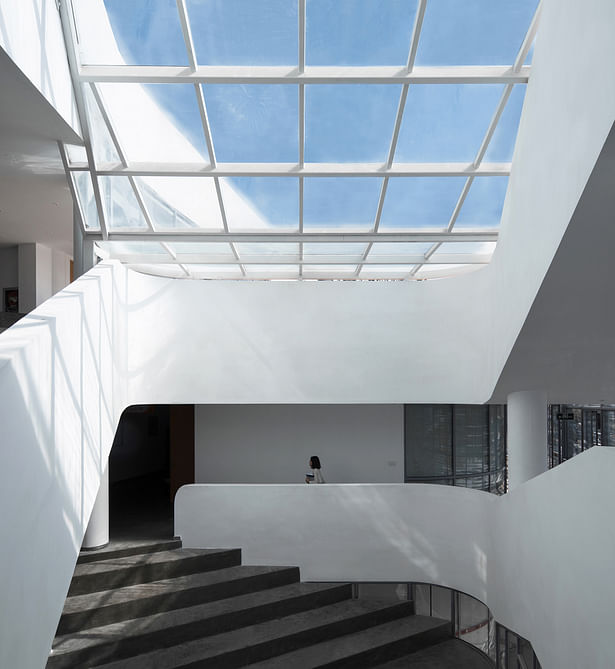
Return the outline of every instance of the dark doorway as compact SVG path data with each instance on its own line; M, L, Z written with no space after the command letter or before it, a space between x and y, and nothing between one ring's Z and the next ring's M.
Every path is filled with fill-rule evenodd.
M142 405L129 408L122 414L109 459L110 539L116 541L147 540L173 537L173 498L178 487L186 483L194 482L194 405Z

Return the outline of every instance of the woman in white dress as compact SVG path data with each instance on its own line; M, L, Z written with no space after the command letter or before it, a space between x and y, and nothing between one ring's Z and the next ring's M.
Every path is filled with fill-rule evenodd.
M318 456L312 456L309 461L309 466L313 472L307 474L305 480L306 483L316 483L320 484L325 483L325 481L321 471L321 464Z

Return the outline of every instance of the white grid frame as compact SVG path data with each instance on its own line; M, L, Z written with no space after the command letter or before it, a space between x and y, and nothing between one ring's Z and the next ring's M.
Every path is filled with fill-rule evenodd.
M515 84L528 82L531 66L523 65L536 34L541 6L540 2L513 66L414 67L427 0L419 0L410 42L407 67L370 67L305 66L306 0L298 0L298 62L296 67L202 66L198 64L185 0L175 0L190 67L150 66L83 66L79 62L71 2L61 4L62 20L83 132L87 163L68 163L64 148L62 154L67 173L85 171L90 173L101 231L93 231L82 223L84 235L96 241L147 241L159 243L164 251L161 255L111 254L129 265L164 265L180 267L183 276L192 276L186 265L235 265L240 273L236 278L250 278L250 266L289 265L288 278L304 279L304 268L314 266L321 268L318 274L310 273L309 278L332 279L346 278L361 279L363 270L370 270L370 266L406 268L402 279L422 279L421 270L431 265L476 266L488 263L492 255L483 253L435 254L444 242L496 242L497 230L455 230L455 224L474 180L486 176L507 176L512 168L509 163L484 163L483 159ZM96 84L107 82L193 84L209 158L208 166L129 162ZM401 93L385 164L360 163L305 163L305 86L311 84L358 84L401 84ZM473 163L398 163L394 159L410 85L451 83L505 84L505 88ZM203 83L296 85L299 91L298 112L298 163L218 163L208 117ZM220 179L235 176L288 177L298 180L298 232L234 233L229 231ZM374 223L369 233L335 231L324 233L305 232L303 228L304 179L322 177L373 177L382 180ZM378 230L390 178L421 176L443 177L462 176L467 178L449 221L439 229L390 233ZM135 178L148 176L194 176L213 179L223 228L218 232L194 229L173 231L158 231ZM108 230L98 182L100 176L127 176L147 225L147 230ZM95 164L90 139L87 113L82 86L90 86L120 161L112 164ZM370 253L376 242L418 242L430 244L429 250L422 254L381 256ZM365 243L365 249L361 254L304 255L304 243ZM236 243L298 243L298 254L267 254L239 255ZM179 254L172 248L172 242L220 242L232 250L232 258L205 253ZM349 266L350 273L340 277L339 266ZM279 273L257 278L281 278ZM326 265L336 269L327 273ZM391 278L385 272L380 278Z

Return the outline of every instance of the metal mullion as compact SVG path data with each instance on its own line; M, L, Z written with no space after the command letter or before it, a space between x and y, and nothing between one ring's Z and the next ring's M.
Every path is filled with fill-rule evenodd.
M177 255L175 251L165 242L161 242L160 244L162 247L169 255L174 261L177 260ZM190 273L187 269L184 264L177 263L186 276L191 277Z
M512 71L516 73L520 71L522 67L533 42L538 28L542 6L542 0L540 0L536 9L529 27L519 51L513 65Z
M397 162L390 165L373 163L305 163L302 167L298 163L240 162L217 163L213 166L204 166L199 163L184 163L140 162L134 161L124 167L118 162L101 163L95 170L97 176L191 176L202 178L227 177L260 177L264 176L294 178L302 176L306 178L337 177L404 178L408 177L509 176L512 165L508 162L490 163L481 162L476 168L472 162L454 163L433 162L413 163ZM81 164L68 168L72 171L83 170L85 166Z
M73 179L69 173L68 165L68 161L63 142L57 142L61 159L63 165L74 204L76 205L78 210L81 229L82 233L86 234L85 217L81 207L81 202L75 187Z
M190 69L192 73L196 72L198 66L188 16L185 0L176 0L177 8L182 31L183 36L189 61Z
M108 229L98 181L94 171L94 159L91 141L90 131L83 91L78 74L80 65L77 56L75 27L68 12L72 12L72 2L60 4L60 16L66 48L76 104L88 162L88 166L94 194L101 232L103 240L108 240Z
M225 234L228 235L229 233L228 223L222 194L219 179L216 177L214 181L218 202ZM239 265L242 276L246 275L245 267L239 262L240 256L234 243L229 240L223 240L228 242L232 252Z
M315 243L346 242L367 243L380 241L396 243L411 242L419 243L450 242L497 242L498 230L465 230L460 232L430 231L417 231L376 233L370 232L284 232L241 232L213 231L200 229L164 230L148 233L149 238L156 241L198 241L248 243L271 243L278 242L293 243L306 242ZM138 240L143 233L137 229L116 231L109 236L118 241ZM99 239L100 233L88 231L87 236L92 239Z
M407 67L408 72L411 72L414 68L414 64L418 47L419 39L427 3L427 0L419 0L419 4L416 16L411 39L411 43L408 60Z
M281 84L285 85L310 84L416 84L463 83L485 85L494 84L527 83L532 66L522 65L515 72L510 66L496 65L428 66L413 67L412 71L396 66L307 66L300 73L297 66L197 65L195 72L184 66L134 65L82 65L77 72L79 79L83 81L126 83L162 83L179 84L184 83L251 84Z
M487 150L501 116L511 94L513 89L513 84L508 84L505 88L500 99L478 152L473 162L473 167L478 167L482 161Z

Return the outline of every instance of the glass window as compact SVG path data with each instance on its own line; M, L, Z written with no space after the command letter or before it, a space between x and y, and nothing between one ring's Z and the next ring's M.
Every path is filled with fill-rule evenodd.
M427 228L442 230L448 225L459 197L466 181L465 177L397 177L389 179L380 223L379 231L386 231Z
M311 66L342 65L356 66L365 65L405 65L408 59L410 40L418 2L414 0L380 0L376 3L372 0L306 0L306 64Z
M374 224L378 202L381 180L376 178L368 177L312 177L304 179L304 229L332 231L336 228L342 228L360 231L368 231L372 229Z
M439 477L453 474L452 447L452 409L450 405L405 405L405 465L406 477Z
M306 85L305 148L305 162L375 162L382 163L387 159L393 131L401 87L392 85L329 84L327 85Z
M491 0L438 0L427 4L416 61L416 65L485 65L489 64L512 65L528 29L539 0L516 0L512 2L495 2Z
M291 85L237 85L222 84L203 86L208 115L217 160L221 162L286 162L295 163L299 160L298 137L298 87Z
M187 0L186 4L189 14L197 60L201 65L293 65L297 63L298 55L298 20L296 0L268 0L262 3L251 0Z
M395 155L395 162L472 162L477 154L498 104L504 87L498 84L423 84L410 86Z

